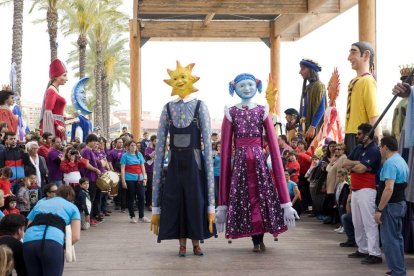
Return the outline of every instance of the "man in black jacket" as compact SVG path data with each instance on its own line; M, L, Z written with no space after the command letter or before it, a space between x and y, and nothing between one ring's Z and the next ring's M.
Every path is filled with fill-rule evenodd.
M11 177L10 176L10 181L12 185L12 190L15 195L19 187L20 181L26 175L24 170L25 166L29 165L30 161L29 156L21 147L17 145L17 135L13 132L5 132L5 140L6 148L0 152L0 168L5 167L5 166L10 167L13 173Z

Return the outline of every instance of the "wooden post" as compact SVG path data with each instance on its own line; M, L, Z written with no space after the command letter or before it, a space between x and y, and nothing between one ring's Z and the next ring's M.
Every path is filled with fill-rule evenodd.
M138 26L138 22L135 18L130 21L130 104L131 130L130 130L133 135L135 140L138 141L141 136L141 112L142 108L141 97L141 85L140 62L140 31ZM133 17L136 18L136 16Z
M275 106L276 108L276 113L281 119L280 104L281 95L280 90L280 47L281 39L280 35L276 36L275 37L274 25L275 27L275 22L271 22L270 35L270 42L271 46L270 51L270 63L271 75L276 87L278 92L277 91L278 98L277 96Z
M359 0L358 3L359 25L359 41L365 41L369 42L372 46L375 54L374 56L375 60L375 65L377 65L376 60L377 55L376 46L376 0Z

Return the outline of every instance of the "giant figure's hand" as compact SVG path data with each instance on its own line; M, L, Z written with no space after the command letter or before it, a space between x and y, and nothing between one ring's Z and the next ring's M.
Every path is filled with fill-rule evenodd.
M217 232L220 233L225 231L225 226L227 218L227 206L221 205L223 206L218 206L216 210L216 215L215 220L216 224Z
M306 132L305 136L307 139L311 139L314 138L315 134L316 136L316 131L315 127L311 126L310 126Z
M64 134L66 131L66 129L62 126L58 125L57 128L57 130Z
M291 206L287 206L283 208L284 214L284 221L286 226L288 226L288 228L292 228L295 227L295 219L300 219L300 218L295 209Z
M209 214L208 215L209 231L212 235L213 233L213 225L215 222L215 214L213 213Z
M155 235L158 235L159 233L160 218L160 214L152 214L151 220L150 229Z

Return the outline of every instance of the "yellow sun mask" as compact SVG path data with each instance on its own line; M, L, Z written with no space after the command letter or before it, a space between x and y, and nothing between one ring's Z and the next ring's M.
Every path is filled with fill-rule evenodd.
M172 91L171 96L178 95L182 99L183 99L190 94L199 90L192 85L200 79L192 74L192 69L196 63L192 63L184 67L182 67L178 60L176 70L167 69L170 79L163 81L172 87L174 87Z

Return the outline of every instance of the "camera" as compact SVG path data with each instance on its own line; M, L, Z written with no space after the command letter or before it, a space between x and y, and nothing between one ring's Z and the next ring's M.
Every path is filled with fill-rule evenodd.
M70 150L69 154L72 155L79 155L79 151L77 150Z
M25 144L20 144L20 143L16 145L16 147L22 150L23 150L27 149L25 148Z

